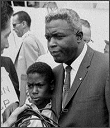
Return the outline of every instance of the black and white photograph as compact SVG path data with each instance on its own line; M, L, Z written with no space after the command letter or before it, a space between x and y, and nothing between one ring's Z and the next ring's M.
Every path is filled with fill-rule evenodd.
M109 73L109 1L34 1L30 0L26 1L22 0L1 0L1 127L110 127L110 96Z

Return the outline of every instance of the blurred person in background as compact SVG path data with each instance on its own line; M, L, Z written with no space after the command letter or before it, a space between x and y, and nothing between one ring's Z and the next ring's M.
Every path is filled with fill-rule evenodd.
M47 10L48 12L58 9L57 3L55 2L44 2L44 5L41 7L46 8L47 8Z
M105 40L104 40L106 44L104 49L104 53L108 53L109 55L109 41Z
M2 68L4 68L5 74L5 76L6 74L8 78L9 76L9 81L10 79L12 83L15 90L16 94L19 100L20 95L19 86L19 84L18 77L13 63L11 59L11 58L4 56L2 56L2 54L4 50L5 49L9 47L9 45L8 38L11 32L11 17L13 13L13 8L6 2L8 1L1 1L1 79L2 79L2 73L4 76L4 72L2 72L3 71ZM4 86L2 84L2 80L1 82L1 90ZM16 108L16 104L12 106L14 107L12 108ZM2 117L2 113L1 116L1 122L3 121ZM6 80L7 82L7 79Z
M82 28L83 36L83 40L87 43L89 43L91 40L91 28L90 24L87 20L81 19L80 19L82 24Z
M30 30L31 24L31 18L27 12L23 11L20 11L13 14L13 19L12 23L13 25L13 29L17 35L18 37L22 37L22 42L14 62L16 70L18 75L19 81L20 84L21 82L21 74L26 74L26 71L29 66L37 60L38 56L39 56L45 53L45 50L42 44L41 43L36 37Z
M1 55L2 55L4 49L8 48L9 46L8 38L11 32L11 27L10 23L11 25L11 20L10 20L13 13L13 10L11 6L6 2L1 1ZM5 56L1 56L1 63L1 67L4 67L7 73L9 73L9 77L12 82L13 85L15 90L18 97L18 99L20 95L19 88L19 83L17 74L13 63L11 59L11 58Z

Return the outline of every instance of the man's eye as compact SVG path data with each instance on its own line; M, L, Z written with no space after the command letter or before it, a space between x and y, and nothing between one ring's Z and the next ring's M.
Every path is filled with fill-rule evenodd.
M48 41L50 41L51 37L52 36L46 35L45 36Z
M62 35L54 35L54 38L60 40L64 38L66 36Z
M65 36L65 35L51 34L53 35L45 35L46 38L49 42L51 39L52 38L59 40L63 39Z

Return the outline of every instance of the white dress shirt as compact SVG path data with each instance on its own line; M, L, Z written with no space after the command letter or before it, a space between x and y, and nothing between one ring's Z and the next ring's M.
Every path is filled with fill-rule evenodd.
M81 53L75 60L76 61L72 61L74 62L70 65L72 68L72 69L70 73L71 78L70 85L70 89L71 87L76 75L80 65L86 53L87 49L87 44L85 44L83 49ZM65 69L67 65L64 63L63 62L64 69ZM65 75L66 77L66 72Z

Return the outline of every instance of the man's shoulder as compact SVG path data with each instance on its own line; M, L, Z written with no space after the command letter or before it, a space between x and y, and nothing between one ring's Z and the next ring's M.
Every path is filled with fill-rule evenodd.
M7 63L12 62L12 61L10 57L2 56L1 55L1 59L3 63Z
M34 35L32 34L30 34L23 39L23 44L27 44L28 45L32 44L33 45L37 43L40 43L39 39Z
M53 68L53 72L56 73L60 71L63 67L62 63L61 65L60 63L59 65Z
M102 53L98 51L95 51L95 56L100 59L104 61L109 61L109 54Z

